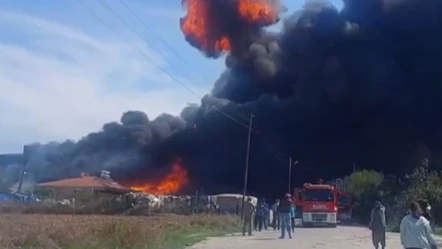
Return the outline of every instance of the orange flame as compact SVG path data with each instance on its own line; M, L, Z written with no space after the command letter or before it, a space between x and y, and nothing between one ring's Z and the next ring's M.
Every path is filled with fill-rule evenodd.
M227 28L223 26L225 22L231 21L229 16L211 13L218 10L213 3L217 0L182 0L183 5L187 7L188 11L186 16L181 19L181 30L191 41L191 43L195 42L197 47L204 52L209 54L214 53L214 54L231 51L232 49L232 42L228 36ZM280 11L280 7L279 0L218 0L227 4L234 4L232 9L237 13L230 13L234 16L238 17L238 26L251 25L260 27L270 25L277 22ZM225 20L217 20L217 18L225 18Z
M209 33L210 31L210 20L209 1L205 0L183 0L183 5L186 5L188 9L188 13L182 20L181 29L185 35L191 37L200 43L201 49L205 51L211 50L220 51L231 51L231 46L230 41L225 37L221 37L216 39L212 42L208 40L210 37Z
M188 184L189 180L188 177L188 173L181 165L181 160L177 159L174 164L171 172L157 185L153 184L147 184L134 186L130 186L133 191L140 191L156 195L165 195L177 193L179 191Z
M279 1L273 0L241 0L239 2L238 9L240 16L246 20L251 23L258 23L264 26L274 24L278 20L278 16L280 11Z

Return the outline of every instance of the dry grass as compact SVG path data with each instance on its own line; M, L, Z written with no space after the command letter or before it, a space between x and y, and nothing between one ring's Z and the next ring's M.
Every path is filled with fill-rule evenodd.
M91 249L152 249L173 247L174 248L185 246L186 243L195 242L195 233L201 240L203 235L207 236L225 232L231 232L237 225L237 219L229 216L220 216L200 215L190 216L168 215L151 217L119 216L89 215L57 215L35 214L0 214L0 248L11 249L26 248L41 249L82 249L86 248ZM185 238L194 238L189 240Z

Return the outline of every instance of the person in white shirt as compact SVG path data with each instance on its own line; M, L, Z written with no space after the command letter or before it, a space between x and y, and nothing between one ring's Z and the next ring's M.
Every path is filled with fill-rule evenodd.
M400 224L401 244L406 249L436 249L438 248L433 236L432 230L429 222L426 218L422 216L422 211L419 204L416 202L412 202L410 206L410 214L405 216L402 220Z

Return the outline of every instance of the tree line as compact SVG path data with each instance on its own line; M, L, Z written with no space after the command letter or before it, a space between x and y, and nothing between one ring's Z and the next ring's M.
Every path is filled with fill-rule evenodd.
M442 210L442 175L440 171L431 170L428 165L428 161L424 160L422 164L414 169L412 173L402 177L398 177L390 175L385 175L381 172L373 170L358 170L343 179L348 192L354 197L354 203L353 216L356 222L363 224L368 224L370 217L370 212L376 200L380 200L386 208L386 214L388 226L391 230L397 230L401 219L407 212L410 201L425 200L430 203L433 217L433 222L437 225L442 224L442 212L435 212L435 210Z

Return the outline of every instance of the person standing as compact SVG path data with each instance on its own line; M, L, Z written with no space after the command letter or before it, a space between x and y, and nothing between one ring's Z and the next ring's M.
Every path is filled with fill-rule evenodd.
M275 203L272 206L273 217L272 224L274 230L278 229L279 231L280 227L280 220L279 216L278 209L280 203L279 199L276 199Z
M281 234L280 239L284 239L285 237L285 232L287 231L289 237L291 240L292 236L291 223L290 217L291 207L293 206L293 202L290 194L286 194L284 198L281 202L278 208L279 218L280 216L281 228Z
M296 209L294 203L291 208L290 217L291 221L291 225L292 233L296 232L295 231L295 223Z
M268 228L269 210L270 212L269 207L269 206L266 202L265 198L263 198L262 201L262 203L265 209L264 217L263 218L263 225L265 230L269 229Z
M437 249L438 247L434 239L432 230L429 221L423 216L423 212L418 202L412 202L410 205L410 214L405 216L401 221L400 226L400 234L401 242L402 246L406 249Z
M247 230L249 236L253 235L252 234L252 222L255 210L255 208L252 202L252 198L251 197L247 197L247 200L244 205L244 209L243 226L243 236L245 236Z
M420 207L422 212L422 216L426 218L429 222L432 229L434 229L433 225L434 225L431 212L431 206L428 201L421 199L416 202L418 203Z
M382 249L384 249L386 245L386 225L385 212L385 208L381 203L380 201L376 201L374 207L371 212L371 217L370 224L369 226L372 232L372 241L375 248L377 249L379 248L379 244L381 245Z
M268 210L266 207L261 198L261 200L259 200L257 205L255 217L255 230L260 231L262 231L263 224L266 217L266 212L268 212Z

